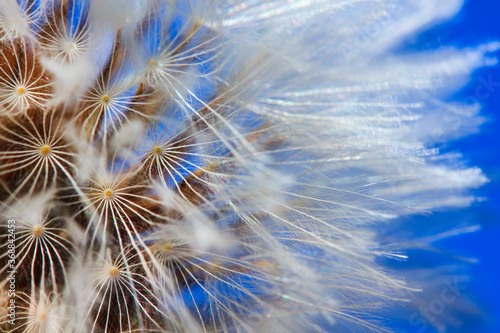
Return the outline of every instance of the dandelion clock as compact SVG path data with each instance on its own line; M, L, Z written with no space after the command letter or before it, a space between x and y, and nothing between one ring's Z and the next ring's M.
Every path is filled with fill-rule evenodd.
M457 154L442 149L445 143L476 131L482 121L477 103L450 102L447 97L466 83L474 69L494 64L491 54L499 45L490 42L474 48L442 48L425 52L394 52L403 40L423 28L454 15L460 9L461 1L407 0L391 1L133 0L1 0L0 7L0 325L2 332L391 332L390 316L406 316L415 331L422 328L445 330L468 304L456 300L462 282L449 277L450 267L437 261L431 270L411 266L412 253L437 252L431 245L433 240L477 230L474 223L457 228L450 220L434 226L415 223L416 216L476 202L475 190L488 181L480 169L465 163ZM418 309L425 303L431 312L436 296L445 306L439 321L426 320ZM449 289L433 288L433 280L448 278Z

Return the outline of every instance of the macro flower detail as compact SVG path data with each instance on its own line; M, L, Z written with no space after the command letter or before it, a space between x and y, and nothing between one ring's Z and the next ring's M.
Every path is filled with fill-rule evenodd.
M11 332L217 332L386 331L383 325L369 317L381 308L407 299L416 289L378 262L380 258L404 259L405 239L395 249L383 242L390 224L398 217L444 207L465 205L474 199L467 192L487 181L479 169L462 166L453 155L440 154L438 144L471 131L480 123L476 107L443 102L439 100L477 67L487 64L486 54L498 47L493 44L466 50L439 50L428 54L398 55L390 48L425 24L452 14L458 7L458 1L291 1L234 0L226 1L182 0L5 0L0 3L0 258L0 330ZM377 28L368 45L353 44L367 27ZM458 127L447 128L446 117L451 114L463 120Z

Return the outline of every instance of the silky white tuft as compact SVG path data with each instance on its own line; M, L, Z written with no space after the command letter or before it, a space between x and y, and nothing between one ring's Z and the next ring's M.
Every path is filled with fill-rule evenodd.
M473 70L496 62L487 55L499 48L497 42L469 49L444 48L424 53L402 54L393 50L403 39L458 12L461 0L383 0L363 1L311 0L293 1L271 0L115 0L105 1L41 0L6 0L0 4L0 212L0 249L0 305L5 306L15 297L19 302L19 316L11 322L7 309L0 309L0 329L12 332L275 332L386 331L385 325L374 319L381 310L408 301L425 281L409 281L381 264L382 259L406 260L405 248L412 247L413 227L409 225L405 237L390 232L398 217L468 204L476 199L471 191L488 181L480 169L466 166L458 155L440 153L441 145L476 131L481 123L478 106L446 101L449 94L467 82ZM15 292L8 294L12 269L16 271ZM452 230L442 237L461 232Z

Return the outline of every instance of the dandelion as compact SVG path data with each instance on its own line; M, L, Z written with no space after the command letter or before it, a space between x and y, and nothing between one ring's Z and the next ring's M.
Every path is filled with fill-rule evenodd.
M432 21L447 16L457 9L457 1L324 1L86 0L7 0L0 3L0 213L2 219L0 239L0 330L12 332L215 332L386 331L385 325L372 319L379 310L408 300L417 289L379 263L381 258L404 259L405 239L400 239L399 248L389 249L383 241L386 227L399 216L470 203L468 191L487 181L479 169L457 165L454 157L439 153L436 144L478 126L476 107L440 102L437 95L488 61L486 54L498 48L494 44L466 50L441 50L425 55L400 56L389 50L399 39ZM448 129L444 120L450 113L463 119L460 128ZM366 27L376 29L367 44L356 43ZM13 321L7 308L14 296L18 315ZM12 272L16 271L14 291L8 293ZM16 221L14 229L6 221Z

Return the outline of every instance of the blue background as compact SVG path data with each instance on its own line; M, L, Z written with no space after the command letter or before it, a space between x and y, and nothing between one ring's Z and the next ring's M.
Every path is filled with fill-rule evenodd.
M441 150L462 153L468 166L479 166L491 181L474 193L487 200L475 203L468 208L436 213L430 216L416 217L417 223L432 224L453 221L460 225L467 223L470 225L481 224L483 229L475 233L467 234L441 241L436 244L442 250L462 256L473 257L479 260L477 264L466 265L466 272L471 274L466 294L459 297L469 298L477 304L480 309L462 309L464 314L458 316L463 323L460 328L453 328L447 331L457 333L500 333L500 327L500 252L500 85L489 97L481 102L482 108L481 115L487 119L480 132L449 144ZM464 48L500 40L500 0L468 0L465 4L460 13L452 19L420 34L416 37L406 41L403 49L424 51L431 50L444 46L452 46ZM500 82L500 65L479 69L471 76L469 84L450 99L457 101L461 101L475 95L476 87L481 84L479 77L487 78L491 75L493 82ZM397 327L397 332L418 332L420 327L410 325L408 320L399 319L394 322L392 327ZM406 263L410 265L421 266L426 259L421 257L419 263ZM428 328L419 332L434 333L434 329ZM492 55L500 60L500 51ZM457 260L449 259L453 266Z

